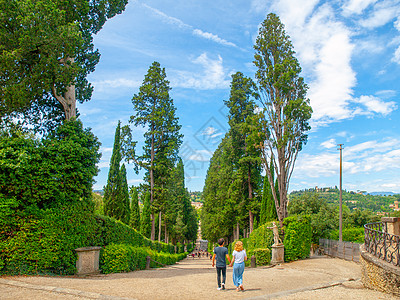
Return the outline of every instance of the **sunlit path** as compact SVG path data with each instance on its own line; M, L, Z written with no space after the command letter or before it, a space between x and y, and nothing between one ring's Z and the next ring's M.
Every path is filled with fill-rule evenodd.
M72 277L5 277L0 279L0 299L30 299L34 298L49 299L191 299L245 299L249 298L264 299L283 297L278 299L313 299L317 298L352 299L392 299L387 295L364 289L359 281L360 275L360 265L350 262L338 259L323 257L294 262L277 267L246 268L244 275L245 292L236 292L232 282L232 269L228 267L227 276L227 291L216 291L216 274L209 259L203 258L189 258L167 268L115 274L103 275L82 278ZM27 286L21 288L21 284Z

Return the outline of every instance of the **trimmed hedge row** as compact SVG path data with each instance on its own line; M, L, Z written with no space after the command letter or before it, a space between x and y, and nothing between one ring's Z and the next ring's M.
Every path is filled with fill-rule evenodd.
M154 250L161 252L171 253L175 253L175 245L169 244L163 242L153 241L145 237L138 232L136 230L125 224L112 218L105 216L96 215L96 220L99 225L100 229L100 239L97 244L104 246L114 243L115 244L131 244L137 247L148 247ZM179 246L179 250L183 252L183 248ZM178 246L177 249L178 252Z
M109 273L128 272L136 270L141 270L145 269L147 256L150 256L152 260L150 266L154 268L160 267L162 266L154 262L155 261L165 265L171 265L186 257L188 253L173 254L160 252L157 252L148 248L142 247L135 247L129 244L110 244L103 249L100 261L100 267L103 273Z
M23 274L57 274L70 275L76 273L76 265L77 255L74 249L82 247L97 246L106 246L110 244L129 244L135 247L146 247L156 252L175 253L175 249L173 245L147 239L134 229L118 221L107 217L94 215L90 207L86 207L83 203L73 203L68 206L40 209L31 207L23 211L7 209L6 201L0 201L0 216L6 215L6 218L0 218L0 274L8 274L12 275ZM184 247L180 245L176 250L183 251Z

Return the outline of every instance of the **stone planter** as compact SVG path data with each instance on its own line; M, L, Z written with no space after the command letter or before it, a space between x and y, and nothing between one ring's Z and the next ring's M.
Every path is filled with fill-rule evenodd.
M74 250L78 253L78 258L76 264L77 271L77 275L83 275L96 274L100 273L99 266L99 261L100 251L102 247L84 247L82 248L78 248Z

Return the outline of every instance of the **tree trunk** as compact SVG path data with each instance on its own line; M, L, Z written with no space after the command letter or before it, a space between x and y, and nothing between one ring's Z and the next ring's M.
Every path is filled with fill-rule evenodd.
M161 241L161 237L162 225L162 213L160 209L159 216L159 226L158 239L159 243Z
M240 229L239 222L237 222L236 227L236 239L239 239L240 237Z
M154 163L154 155L155 157L154 150L154 133L152 133L151 142L151 158L149 174L150 176L150 205L152 205L154 200L154 173L153 169ZM151 236L151 240L155 241L155 217L153 212L152 215L152 221ZM152 124L151 127L152 132L154 132L154 124Z
M69 120L76 116L76 95L75 86L76 85L72 84L71 85L67 87L65 93L62 95L58 94L54 84L51 88L53 96L55 97L58 102L62 105L64 112L65 120ZM66 64L65 65L65 67L68 67L67 62L71 62L71 66L74 62L74 58L68 57L66 58L60 59L60 63Z
M251 182L251 170L249 165L248 172L248 195L250 203L252 202L253 198L253 190ZM249 213L249 233L252 233L253 231L254 219L254 215L250 208Z

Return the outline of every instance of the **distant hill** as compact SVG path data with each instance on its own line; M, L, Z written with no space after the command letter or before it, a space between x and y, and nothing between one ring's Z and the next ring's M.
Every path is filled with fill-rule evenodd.
M396 195L396 193L390 192L372 192L367 194L371 195L375 195L374 196L378 195L383 196L392 196Z
M379 192L369 193L369 194L364 191L360 191L356 192L343 190L342 196L343 204L347 206L350 210L357 209L366 209L377 212L387 211L392 211L391 205L393 205L395 200L400 200L400 194L396 194L391 192ZM327 187L321 188L317 187L304 190L291 192L288 199L292 199L296 197L301 197L305 193L317 193L319 197L327 200L327 202L338 206L339 200L339 189L336 187Z
M93 190L93 192L99 195L103 196L104 195L104 191L102 190Z
M203 202L202 196L202 192L196 191L192 192L192 191L189 192L191 199L191 201L194 202Z

